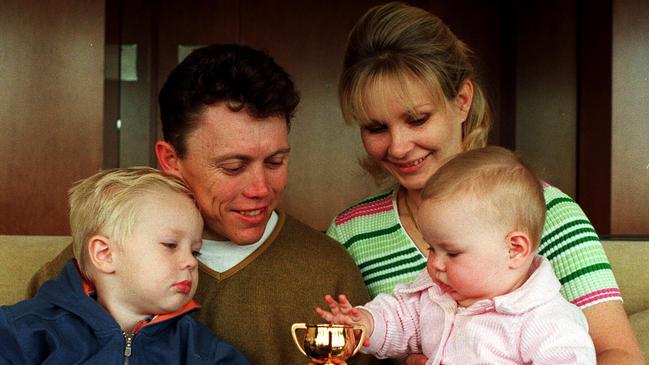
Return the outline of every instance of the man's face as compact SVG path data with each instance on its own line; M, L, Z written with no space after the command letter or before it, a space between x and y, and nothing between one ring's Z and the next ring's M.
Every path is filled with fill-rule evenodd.
M287 122L281 117L272 117L257 119L248 114L246 109L236 112L231 111L225 104L221 103L214 106L207 107L199 118L197 126L186 138L186 155L178 160L177 172L193 191L205 221L205 229L204 238L219 240L230 240L238 244L250 244L260 240L270 215L279 203L286 184L288 169L288 157L289 151Z

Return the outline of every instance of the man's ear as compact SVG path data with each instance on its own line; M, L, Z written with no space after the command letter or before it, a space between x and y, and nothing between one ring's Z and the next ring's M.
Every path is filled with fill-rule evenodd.
M155 151L158 162L161 168L165 173L181 177L180 170L180 159L177 154L173 146L165 141L157 141L155 145Z
M528 258L533 252L532 243L526 233L519 231L514 231L507 234L506 241L509 248L509 268L514 269L518 268L526 263Z
M107 237L99 235L95 235L89 239L88 246L88 250L89 258L96 270L108 274L115 272L114 251L114 247Z
M458 94L455 99L455 103L458 109L461 116L461 120L463 123L466 119L469 111L471 107L474 93L474 86L471 80L468 79L463 81L459 89Z

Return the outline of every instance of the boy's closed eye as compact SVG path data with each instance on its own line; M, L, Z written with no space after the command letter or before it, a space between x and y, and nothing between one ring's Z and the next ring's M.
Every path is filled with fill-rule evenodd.
M161 244L167 248L172 250L176 248L177 248L178 245L176 243L168 242L161 242Z

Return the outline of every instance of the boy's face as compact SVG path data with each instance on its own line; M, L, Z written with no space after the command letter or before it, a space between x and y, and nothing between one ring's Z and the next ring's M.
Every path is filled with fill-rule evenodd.
M506 237L509 232L505 222L497 222L489 212L472 197L453 197L437 201L424 201L420 207L417 217L417 222L423 237L429 245L427 270L432 279L460 305L466 307L480 300L492 298L509 292L518 285L519 273L509 269L510 261L509 247L506 242Z
M203 220L193 201L183 194L166 190L153 193L145 193L138 201L137 221L130 236L126 239L121 248L113 249L113 257L115 264L115 274L123 289L116 298L120 305L126 310L139 315L161 314L175 311L185 305L194 295L198 282L197 263L196 256L200 250L202 243L201 239L203 226Z

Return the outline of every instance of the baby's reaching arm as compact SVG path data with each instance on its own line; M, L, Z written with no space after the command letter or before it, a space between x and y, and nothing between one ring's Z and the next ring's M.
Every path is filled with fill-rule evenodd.
M363 344L365 346L369 346L369 338L373 331L373 323L372 316L364 310L353 307L344 294L339 295L337 302L331 295L325 295L325 300L327 303L330 311L326 311L319 307L315 309L317 314L318 314L326 321L330 323L348 325L361 324L365 326L366 330L366 338Z

